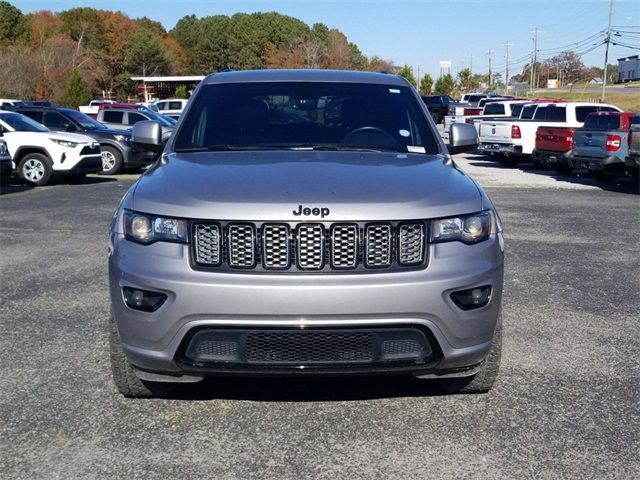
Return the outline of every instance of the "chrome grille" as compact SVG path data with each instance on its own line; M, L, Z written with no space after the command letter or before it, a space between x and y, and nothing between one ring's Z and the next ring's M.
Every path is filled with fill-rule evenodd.
M400 226L399 233L399 262L404 265L408 265L422 263L423 259L424 239L424 224L404 224Z
M195 259L197 263L209 265L219 265L221 262L220 229L218 224L196 224L195 229L194 241L195 247Z
M284 269L290 266L289 230L289 226L285 224L268 224L263 227L262 236L262 258L263 266L267 269Z
M358 225L334 225L331 229L331 241L332 245L331 252L331 263L334 268L356 268L358 261L358 247L359 243L358 238Z
M228 237L227 241L228 257L228 262L231 267L248 268L255 266L255 230L253 225L249 224L233 224L228 227Z
M193 221L192 226L192 260L195 266L204 268L217 267L222 270L235 271L242 269L261 272L310 272L353 271L421 268L426 265L427 225L425 221L376 223L372 222L334 223L219 222Z
M297 230L297 247L296 254L299 268L306 270L316 270L322 268L324 261L324 251L325 247L324 228L322 224L300 224Z
M386 267L390 265L391 261L391 227L388 225L368 225L366 228L366 237L365 241L366 251L366 265L370 267Z

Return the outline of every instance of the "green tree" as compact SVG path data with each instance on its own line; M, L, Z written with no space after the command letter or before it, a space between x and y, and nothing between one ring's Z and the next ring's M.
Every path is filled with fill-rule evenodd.
M141 29L132 37L126 49L124 67L129 71L144 76L160 75L167 73L169 65L169 60L168 55L162 44L152 33L145 29Z
M178 99L186 99L188 95L187 88L183 85L181 85L176 88L174 93L174 97Z
M436 82L434 88L435 92L439 94L451 95L455 87L455 82L452 76L447 73L439 78Z
M398 72L398 75L403 77L409 81L414 87L417 87L417 82L413 74L412 70L408 65L404 65Z
M28 33L28 20L18 8L6 1L0 1L0 45L5 44L12 44L26 37Z
M479 87L479 82L477 77L473 75L469 68L465 68L458 72L457 79L457 86L460 91L465 92L469 92L477 90Z
M58 16L62 21L69 37L75 42L83 47L99 51L105 51L107 46L105 38L105 30L103 20L96 9L85 7L87 8L74 8L61 12Z
M420 81L419 87L419 91L420 95L425 96L430 94L432 90L433 86L433 79L430 74L426 73L422 78Z
M64 104L71 108L77 108L81 105L85 105L91 100L91 96L87 87L78 69L74 68L71 72L68 83L67 83L64 94Z

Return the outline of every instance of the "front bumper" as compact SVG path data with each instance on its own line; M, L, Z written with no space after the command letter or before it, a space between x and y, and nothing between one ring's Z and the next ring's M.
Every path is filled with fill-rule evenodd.
M502 240L495 235L485 242L470 246L457 242L429 245L429 265L424 270L363 274L324 274L320 275L229 273L193 270L189 265L189 245L159 242L148 246L139 245L126 240L120 234L111 234L109 280L113 313L127 358L138 369L170 375L225 373L381 373L386 372L441 373L470 368L482 362L489 350L500 310L503 276ZM205 329L228 329L246 331L339 329L368 331L406 327L420 329L429 339L430 353L412 361L321 365L264 363L259 365L217 362L213 365L184 357L193 333ZM150 313L133 310L124 304L122 286L165 293L168 299L157 311ZM487 306L471 311L461 311L450 298L450 292L490 284L493 293Z
M0 177L7 178L11 176L13 168L12 167L12 162L10 157L6 157L1 159L0 160Z
M132 146L127 146L124 151L124 161L125 167L141 167L149 165L156 161L159 156L157 153L152 152L148 151L144 151Z
M97 155L90 155L81 157L71 168L63 170L56 170L55 173L62 175L71 175L93 173L102 172L102 158L99 154Z

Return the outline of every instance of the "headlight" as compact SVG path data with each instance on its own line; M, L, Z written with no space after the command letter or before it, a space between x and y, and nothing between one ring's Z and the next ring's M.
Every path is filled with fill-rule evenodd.
M124 212L124 223L125 237L129 240L143 244L150 244L159 241L183 243L187 243L187 223L184 219L179 219L155 216L128 211Z
M492 216L490 210L478 213L457 217L434 220L432 221L431 236L431 242L435 243L451 241L459 241L469 244L480 242L488 239L491 232L491 220Z
M75 148L78 144L77 142L68 141L64 140L56 139L51 138L50 140L62 146L71 148Z
M130 142L131 138L131 137L123 135L114 135L115 140L119 142Z
M0 155L6 155L8 152L8 150L6 145L3 141L1 144L0 142Z

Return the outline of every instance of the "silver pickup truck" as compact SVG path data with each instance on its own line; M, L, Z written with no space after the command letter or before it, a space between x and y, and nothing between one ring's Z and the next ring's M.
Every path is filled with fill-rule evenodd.
M439 380L446 392L487 392L496 379L500 357L504 243L499 217L483 189L453 163L450 153L476 147L477 137L473 125L453 125L448 152L425 106L411 85L401 77L384 73L290 70L218 72L200 82L162 156L128 191L114 216L110 233L109 278L112 310L110 346L113 377L120 392L127 396L163 395L178 382L196 382L209 375L229 383L228 375L322 375L407 374ZM133 127L133 142L162 148L161 126L153 122L140 122Z

